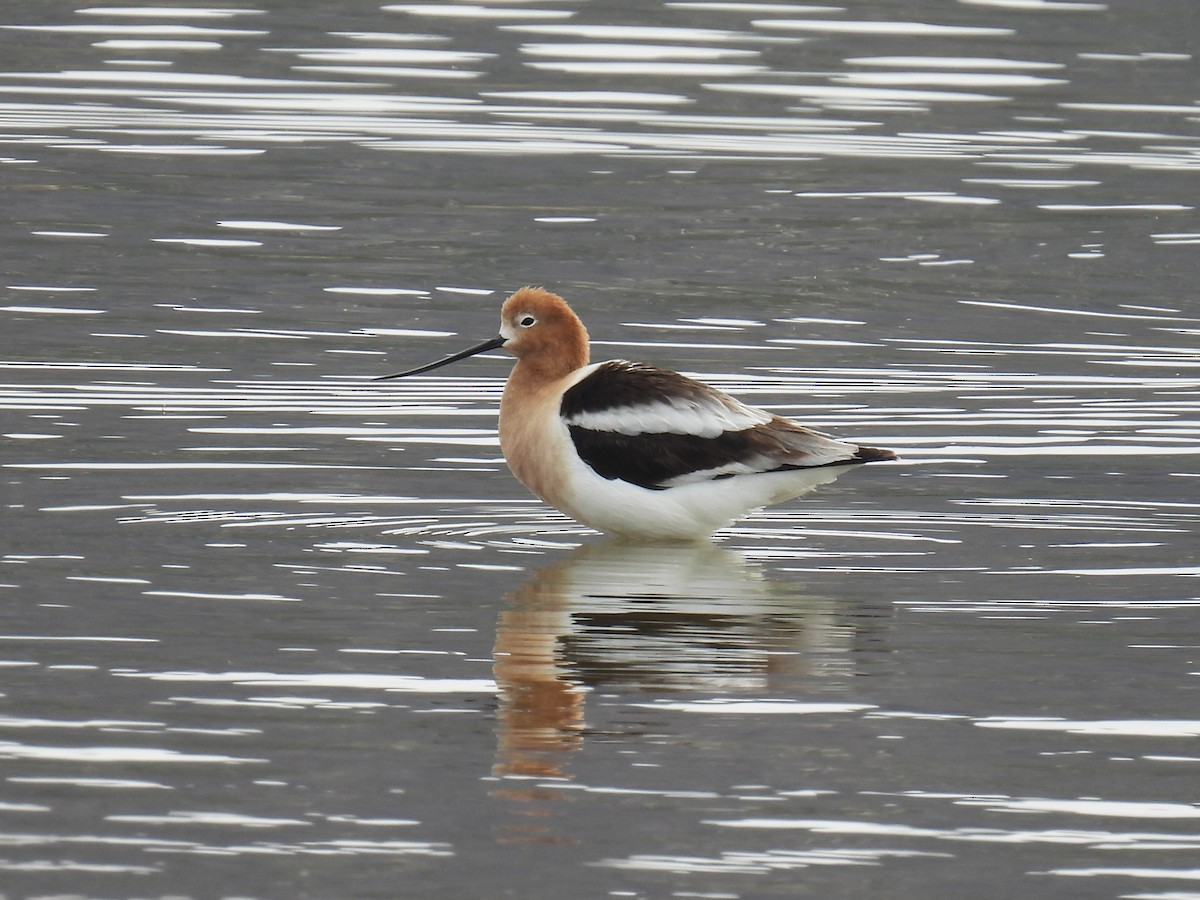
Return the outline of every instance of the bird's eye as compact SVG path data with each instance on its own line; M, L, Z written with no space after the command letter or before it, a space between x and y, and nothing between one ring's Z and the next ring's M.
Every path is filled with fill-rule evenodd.
M528 328L536 324L536 319L531 315L523 315L518 321L519 325L524 328Z

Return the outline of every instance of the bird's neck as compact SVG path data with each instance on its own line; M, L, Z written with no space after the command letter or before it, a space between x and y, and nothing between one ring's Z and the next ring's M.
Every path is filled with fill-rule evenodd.
M587 365L589 361L588 345L584 342L581 346L568 352L560 352L527 356L519 358L509 378L509 384L513 387L533 391L559 381L579 369Z

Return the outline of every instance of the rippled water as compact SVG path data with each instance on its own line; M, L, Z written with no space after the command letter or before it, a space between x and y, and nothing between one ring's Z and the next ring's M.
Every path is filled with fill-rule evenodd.
M1195 173L1200 164L1193 3L1064 0L925 0L915 3L569 2L91 7L29 3L0 13L0 190L5 267L0 284L0 598L0 897L912 897L1200 898L1197 680L1200 358ZM366 380L491 336L502 296L526 282L563 292L587 320L597 352L681 368L756 404L903 455L737 524L701 548L631 548L597 536L529 497L500 459L494 417L508 363L495 356L398 383Z

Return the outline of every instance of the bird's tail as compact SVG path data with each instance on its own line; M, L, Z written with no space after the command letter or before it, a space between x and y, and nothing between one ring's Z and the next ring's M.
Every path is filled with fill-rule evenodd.
M857 462L868 462L896 460L900 457L893 451L889 449L866 446L858 446L852 461Z

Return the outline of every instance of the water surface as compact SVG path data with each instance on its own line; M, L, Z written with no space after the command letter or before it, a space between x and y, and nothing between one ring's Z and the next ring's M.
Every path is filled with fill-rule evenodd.
M1194 176L1199 163L1192 4L1070 0L809 4L684 2L568 3L87 7L47 2L0 19L0 166L6 272L0 283L0 424L4 514L0 547L0 892L6 897L933 897L1195 898L1200 718L1195 714L1200 350ZM498 354L400 383L366 381L491 336L501 298L526 282L564 293L589 323L597 356L638 358L687 371L755 403L855 440L897 448L903 464L869 467L688 548L630 547L593 534L531 498L504 470L494 419L508 363Z

